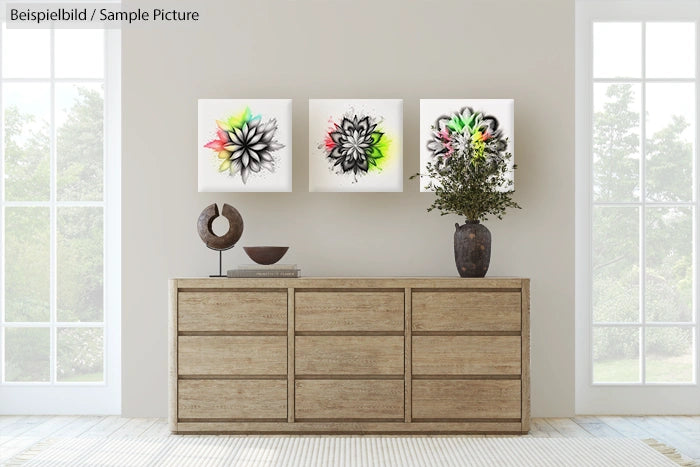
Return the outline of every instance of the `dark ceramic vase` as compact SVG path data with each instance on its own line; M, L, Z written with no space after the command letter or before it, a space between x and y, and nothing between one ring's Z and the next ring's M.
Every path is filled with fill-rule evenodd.
M461 277L484 277L489 269L491 249L491 234L488 229L477 221L468 221L463 225L455 224L456 230L454 237L454 245L455 261L457 269Z

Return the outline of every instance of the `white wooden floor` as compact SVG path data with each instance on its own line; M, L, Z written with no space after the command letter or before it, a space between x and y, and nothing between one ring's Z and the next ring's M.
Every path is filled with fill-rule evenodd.
M103 417L97 416L0 416L0 464L28 448L40 440L51 437L163 437L172 436L168 430L166 420L151 418L125 418L114 416ZM653 438L675 448L686 456L700 463L700 416L660 416L638 417L601 416L590 417L533 419L530 437L600 437Z

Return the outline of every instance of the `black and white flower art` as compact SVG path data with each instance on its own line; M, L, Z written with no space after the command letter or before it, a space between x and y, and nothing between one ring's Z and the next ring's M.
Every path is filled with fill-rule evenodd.
M310 173L309 186L310 191L402 191L402 100L309 100Z
M425 168L429 162L439 169L453 154L462 154L471 148L478 149L475 153L487 158L489 163L497 163L504 160L505 153L513 155L514 139L514 101L510 99L421 99L420 104L420 134L421 140L420 165L422 174L426 172ZM508 159L509 169L506 175L506 182L502 187L502 191L512 191L514 156ZM427 187L430 181L429 177L421 175L420 191L430 191Z
M388 146L387 138L382 141L384 133L377 128L378 124L375 119L369 116L355 114L351 117L343 117L340 124L334 125L324 141L324 145L328 152L328 156L333 162L333 166L339 166L344 172L365 173L369 171L371 166L378 167L378 161L384 157L382 150Z
M291 100L199 100L200 143L199 170L199 191L291 191Z

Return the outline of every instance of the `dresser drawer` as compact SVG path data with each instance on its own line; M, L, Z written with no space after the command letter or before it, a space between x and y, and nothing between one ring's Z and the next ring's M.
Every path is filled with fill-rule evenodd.
M287 375L287 336L179 336L178 341L178 375Z
M428 419L521 419L521 380L414 380L412 384L412 416L414 420Z
M178 297L178 331L287 331L287 293L278 291L244 292L229 292L214 291L210 292L179 292Z
M404 331L404 292L349 292L296 292L295 297L295 330L300 331Z
M404 375L404 336L296 336L295 341L295 374L300 375Z
M480 292L458 291L454 292L440 291L431 291L421 292L417 291L412 294L412 331L512 331L519 332L521 328L521 292Z
M412 370L414 375L521 375L521 338L517 336L413 336L412 341Z
M180 380L178 384L178 419L268 419L272 421L287 421L287 380Z
M403 380L298 380L295 384L295 418L300 421L311 419L343 419L347 420L362 419L385 419L403 421L404 411L404 385Z

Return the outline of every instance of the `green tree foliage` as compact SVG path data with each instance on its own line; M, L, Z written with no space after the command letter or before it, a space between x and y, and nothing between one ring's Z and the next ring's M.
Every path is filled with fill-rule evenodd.
M58 207L56 214L57 236L57 315L59 321L103 321L103 209L99 207ZM4 237L6 242L5 291L7 318L16 321L47 321L49 313L49 209L42 207L7 207ZM67 113L65 119L56 131L57 176L56 180L58 201L100 201L103 196L103 99L100 91L78 86L77 96ZM50 135L48 122L41 122L12 106L5 111L5 176L7 200L48 201L50 192ZM101 380L102 364L102 328L60 328L58 339L58 379L82 379ZM11 327L8 331L14 338L7 341L6 356L9 381L42 381L48 379L48 328L20 329Z
M5 196L7 201L48 201L50 196L50 138L47 122L37 122L34 116L21 113L17 107L11 106L6 109L4 118L5 140L4 168L5 174Z
M39 382L48 381L50 376L49 355L50 341L48 328L6 328L5 334L6 342L5 361L6 381L28 381Z
M594 160L594 194L596 201L606 201L610 202L631 201L637 198L639 190L639 135L635 130L639 127L640 117L638 112L634 112L631 108L634 98L631 85L609 85L606 95L609 99L602 112L596 112L594 116L593 148Z
M645 194L640 190L640 142L638 132L640 114L633 111L634 97L631 85L609 85L607 92L608 102L594 116L593 150L594 156L594 199L599 202L620 202L635 201L644 195L649 202L690 201L692 192L692 145L683 134L689 124L681 117L675 115L666 126L648 137L646 143ZM690 321L692 314L692 212L686 208L648 207L645 213L646 251L644 276L646 292L644 300L647 321ZM593 215L593 307L595 322L636 322L639 318L639 212L637 207L595 207ZM629 358L638 354L636 341L629 339L628 331L621 328L608 328L597 333L593 356L597 360ZM646 349L649 355L676 356L687 352L691 344L690 334L679 328L666 328L647 334Z
M501 159L492 158L485 160L483 150L479 154L472 148L465 151L456 151L454 155L445 161L427 162L425 175L431 177L426 188L435 192L435 199L427 211L438 210L441 215L456 214L465 217L467 221L486 221L491 214L501 220L508 208L521 208L512 198L513 191L504 191L502 187L512 187L513 182L506 177L509 170L508 161L513 157L509 152ZM421 174L414 174L410 179L417 178Z
M68 114L66 121L57 130L57 195L59 200L82 201L94 201L102 199L103 177L103 99L101 93L93 89L78 87L78 97Z
M432 180L436 179L437 183L429 182L429 186L435 193L435 199L428 211L436 210L440 211L441 215L457 214L465 217L467 221L473 220L482 221L487 220L490 214L501 220L508 208L521 208L512 198L513 191L501 191L500 187L505 183L511 182L505 177L509 168L506 162L510 155L498 164L489 165L477 163L472 163L472 159L466 154L457 154L449 159L444 167L439 167L435 164L428 163L426 169Z

